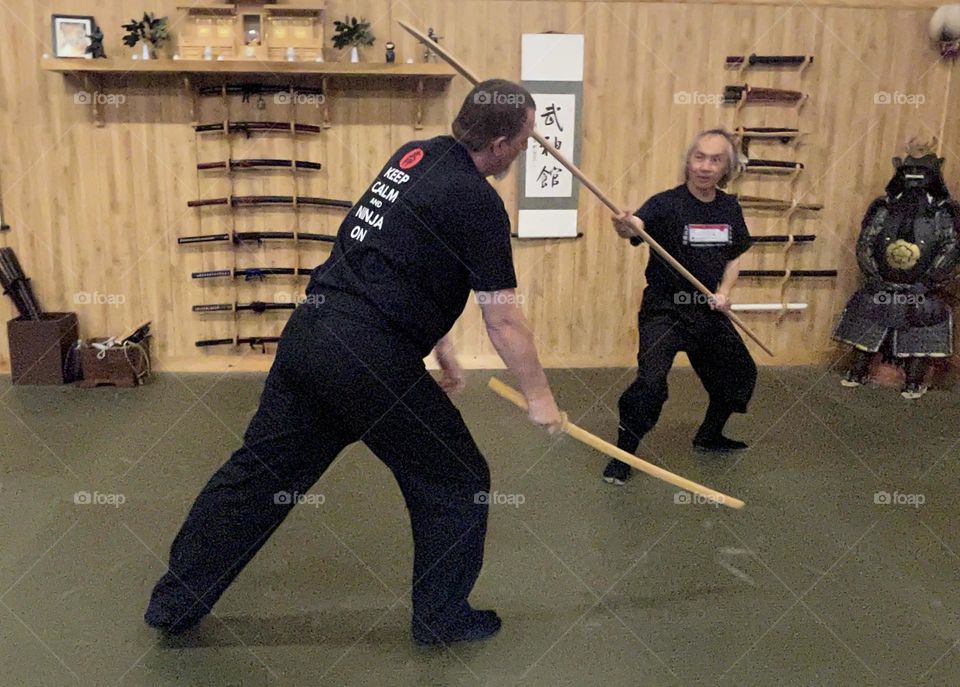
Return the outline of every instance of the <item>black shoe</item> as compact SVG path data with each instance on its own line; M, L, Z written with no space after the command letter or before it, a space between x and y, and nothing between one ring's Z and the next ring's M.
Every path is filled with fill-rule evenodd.
M748 447L747 443L730 439L721 435L713 438L695 437L693 441L693 446L695 450L705 452L733 452L746 450Z
M628 464L613 458L607 465L603 473L603 479L608 483L621 486L632 476L632 468Z
M145 623L167 635L179 635L198 624L205 617L206 612L197 615L196 610L186 613L173 611L152 600L144 616Z
M458 642L482 640L491 637L499 632L502 622L498 615L493 610L471 610L467 615L451 623L438 627L430 627L422 621L414 620L413 635L415 642L421 646L434 646Z

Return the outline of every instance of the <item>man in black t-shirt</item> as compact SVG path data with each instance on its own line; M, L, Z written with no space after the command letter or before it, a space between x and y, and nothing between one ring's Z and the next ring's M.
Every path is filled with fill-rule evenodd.
M687 153L684 184L653 196L632 216L614 217L614 226L620 236L638 244L637 230L644 230L715 295L708 300L659 255L651 251L646 271L646 287L639 316L638 377L619 399L620 422L617 443L620 448L634 454L643 436L656 424L667 397L667 376L677 352L684 350L710 397L707 414L692 443L697 450L725 452L747 449L747 444L722 436L723 428L732 412L745 412L756 382L756 367L741 338L725 314L730 308L729 294L739 275L739 257L750 247L750 237L737 199L716 188L729 180L737 166L736 146L731 136L723 130L715 129L698 134ZM622 486L632 473L629 465L615 459L610 461L603 474L605 481Z
M306 293L324 298L326 308L373 323L386 323L413 342L425 357L461 315L471 290L480 293L516 288L517 283L513 265L509 218L499 195L478 170L468 149L452 136L440 136L430 140L409 142L395 153L342 224L329 260L315 269Z
M464 376L447 335L474 290L492 343L517 378L529 405L529 419L555 432L562 421L516 297L508 215L487 176L504 174L526 145L534 126L535 104L528 91L513 83L497 80L480 83L467 97L453 125L454 135L407 143L392 156L341 225L331 256L312 273L305 303L297 308L286 326L257 411L246 432L243 445L212 478L200 494L172 545L169 570L156 585L144 619L166 633L179 633L198 623L296 504L309 499L307 492L347 445L362 440L391 471L404 495L413 531L412 631L416 642L429 645L486 638L501 628L497 613L472 609L467 600L481 570L490 491L490 469L447 394L463 388ZM433 350L443 371L439 384L425 369L423 357Z

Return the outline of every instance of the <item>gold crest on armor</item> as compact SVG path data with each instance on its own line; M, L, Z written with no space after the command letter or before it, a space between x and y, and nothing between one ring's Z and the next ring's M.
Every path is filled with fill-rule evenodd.
M920 250L917 245L902 239L898 239L887 247L885 253L885 257L888 265L893 268L900 270L908 270L913 268L919 260L920 254Z

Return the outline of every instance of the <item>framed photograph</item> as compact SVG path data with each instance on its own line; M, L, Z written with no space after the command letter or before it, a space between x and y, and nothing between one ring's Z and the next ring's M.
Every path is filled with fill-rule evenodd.
M92 58L91 54L85 52L91 41L89 37L93 32L95 27L94 16L63 15L53 14L52 19L53 46L54 56L58 58Z

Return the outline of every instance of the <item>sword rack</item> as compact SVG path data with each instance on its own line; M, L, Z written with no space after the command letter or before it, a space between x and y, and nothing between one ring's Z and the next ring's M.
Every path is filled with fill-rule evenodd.
M803 88L803 77L814 61L813 55L750 55L727 56L725 68L736 74L737 81L746 80L748 71L754 84L727 87L726 100L734 104L732 129L738 140L743 161L735 181L737 193L748 183L767 189L772 185L778 190L758 197L740 195L745 213L758 214L764 221L768 232L754 237L752 242L780 252L782 269L740 270L741 277L753 279L778 278L779 308L773 302L743 311L776 313L779 326L790 312L806 310L791 300L789 290L798 278L828 278L836 276L836 269L798 269L795 264L798 244L811 245L817 235L797 231L796 222L815 221L822 206L809 200L808 191L800 191L800 182L808 168L796 159L798 149L804 144L807 134L802 126L804 106L810 98ZM768 73L785 74L777 82L790 81L794 90L758 87L755 82ZM767 122L767 114L773 112L781 116L792 113L790 122ZM762 154L752 158L751 145L762 147ZM781 151L789 151L794 160L784 160ZM779 107L750 108L754 103Z
M200 294L191 305L194 313L209 325L208 337L194 342L199 348L228 347L268 352L296 304L315 265L322 261L326 251L318 254L309 247L328 246L334 242L334 227L304 229L305 224L340 222L343 213L352 207L352 201L319 197L314 189L324 186L326 165L318 153L322 124L308 120L325 117L319 107L326 91L291 83L280 86L243 83L198 89L195 96L205 109L217 109L211 124L194 124L198 199L186 201L200 228L196 235L178 237L178 244L194 251L198 268L190 272ZM250 322L256 322L258 329L250 332Z

